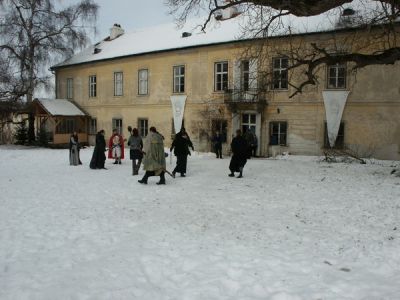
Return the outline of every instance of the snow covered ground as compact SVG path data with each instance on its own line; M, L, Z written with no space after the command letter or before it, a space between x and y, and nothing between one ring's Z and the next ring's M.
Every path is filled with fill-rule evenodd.
M251 159L245 167L244 179L228 178L228 158L218 160L211 154L196 153L189 158L187 178L167 178L167 186L156 186L157 177L150 178L148 185L140 185L131 174L130 161L125 160L121 166L106 162L107 170L90 170L88 164L93 148L81 150L83 166L69 166L67 150L24 148L1 146L0 152L0 299L71 299L210 300L239 299L297 300L360 299L371 300L400 299L400 178L389 173L400 162L372 161L365 165L320 162L318 157L287 156L276 159Z

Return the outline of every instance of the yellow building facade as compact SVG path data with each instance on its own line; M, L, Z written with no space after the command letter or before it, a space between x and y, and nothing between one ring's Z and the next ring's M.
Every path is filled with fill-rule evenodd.
M301 70L287 71L287 66L290 62L279 49L289 49L289 43L303 44L316 40L330 40L331 33L299 34L289 41L288 37L272 37L262 59L245 54L253 42L236 40L184 46L167 49L157 49L96 59L69 61L53 67L56 75L57 98L72 99L92 117L89 132L94 135L99 129L105 129L106 135L111 135L113 128L118 128L125 137L129 135L127 126L137 127L142 135L146 135L149 127L154 126L165 138L165 145L169 146L174 133L171 95L185 95L184 125L198 151L213 151L211 140L216 129L224 134L223 152L229 155L231 139L237 129L251 129L258 138L257 155L266 157L284 152L300 155L321 155L328 145L327 140L326 114L323 91L348 91L335 147L349 147L362 157L372 156L376 158L396 160L400 159L400 64L380 66L374 65L361 69L356 73L351 72L351 66L322 66L318 72L320 80L316 86L307 86L302 93L290 98L295 91L286 80L285 76L295 83L301 82ZM89 56L94 57L107 51L105 44L115 41L106 41L88 50ZM271 74L284 74L266 85L261 75L266 70ZM124 34L114 40L123 38Z

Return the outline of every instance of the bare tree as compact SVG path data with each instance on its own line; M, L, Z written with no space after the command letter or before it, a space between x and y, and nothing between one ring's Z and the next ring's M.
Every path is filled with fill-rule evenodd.
M53 60L71 56L75 48L85 46L88 40L87 35L88 29L95 29L92 25L97 15L98 5L91 0L82 0L77 4L63 8L53 0L0 0L0 74L1 78L0 85L0 98L15 101L25 98L28 104L32 102L34 93L37 88L45 86L49 83L49 75L46 69ZM33 142L35 138L33 113L30 114L28 132L29 142Z
M400 0L311 0L255 0L251 1L237 0L166 0L167 4L179 23L184 23L189 16L207 12L201 27L203 31L207 31L207 27L213 18L219 17L221 11L234 8L242 14L248 16L248 21L243 27L242 38L254 40L251 47L244 56L256 56L261 61L267 57L266 53L270 51L287 56L290 62L287 69L292 69L292 74L296 74L296 80L287 82L293 89L292 97L301 92L309 85L316 85L318 81L318 72L323 65L333 65L347 62L353 71L371 65L393 64L400 60ZM311 17L325 13L328 21L329 17L339 16L327 32L329 37L320 41L309 39L308 43L295 39L296 33L289 23L285 21L290 15L300 17ZM289 40L289 49L279 49L271 43L269 36L285 35ZM266 85L271 84L272 74L262 70L262 80ZM240 14L236 13L232 17Z

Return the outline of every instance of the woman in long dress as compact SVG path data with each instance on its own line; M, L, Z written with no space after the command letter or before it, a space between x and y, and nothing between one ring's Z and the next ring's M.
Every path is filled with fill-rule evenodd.
M74 133L70 136L69 149L69 159L70 165L76 166L80 164L79 153L79 145L77 132L72 132Z
M105 137L104 139L105 131L101 130L97 133L96 138L96 143L90 164L90 168L93 169L106 169L105 166L106 154L105 156L106 146Z

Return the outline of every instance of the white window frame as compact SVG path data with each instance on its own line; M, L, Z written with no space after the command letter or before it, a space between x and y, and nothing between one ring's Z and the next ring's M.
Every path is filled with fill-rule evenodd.
M327 89L346 89L347 73L347 67L345 63L339 64L341 63L339 63L331 65L327 65ZM341 78L343 80L343 84L342 86L339 82ZM335 76L331 76L331 70L333 70ZM340 70L343 70L343 76L340 76ZM335 83L331 84L331 80L335 81L333 82Z
M183 65L173 66L173 93L184 93L185 91L185 66Z
M97 97L97 76L95 75L90 75L89 78L89 96L90 98L94 98Z
M114 96L123 96L123 72L114 72Z
M138 128L140 136L144 137L147 136L149 128L148 125L148 119L146 118L138 118Z
M122 134L123 128L123 120L120 118L113 118L112 121L112 128L113 130L116 129L118 134Z
M225 90L228 89L229 83L229 66L228 61L223 61L219 62L215 62L214 67L214 91L220 92ZM226 65L226 71L225 69L224 71L225 67ZM220 67L220 70L217 69Z
M272 121L269 123L270 133L270 139L273 134L273 128L274 126L278 126L277 139L277 143L276 145L286 146L287 145L288 133L288 122L286 121ZM281 128L283 124L284 124L286 128L286 132L282 132ZM286 137L285 138L285 142L284 143L280 140L282 140L282 136ZM271 138L269 142L271 146Z
M273 74L272 79L272 89L275 90L287 90L288 88L288 71L289 61L287 57L276 57L278 58L273 58L272 65ZM282 80L283 74L286 74L286 81ZM278 61L280 65L276 67L274 63ZM286 67L284 66L283 61L286 61ZM277 87L276 83L278 83Z
M138 95L147 95L148 93L148 69L139 69L138 72Z

